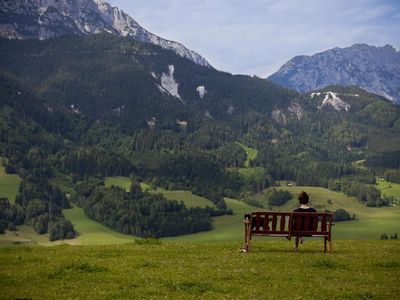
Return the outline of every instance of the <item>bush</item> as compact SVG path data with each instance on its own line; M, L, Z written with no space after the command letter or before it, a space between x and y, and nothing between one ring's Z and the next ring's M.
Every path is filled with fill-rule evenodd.
M350 213L343 209L339 209L334 212L334 221L337 222L343 221L352 220Z
M289 192L285 190L278 190L274 188L268 193L267 198L268 202L268 206L273 206L271 205L279 206L283 205L287 202L293 198L293 197L290 192Z

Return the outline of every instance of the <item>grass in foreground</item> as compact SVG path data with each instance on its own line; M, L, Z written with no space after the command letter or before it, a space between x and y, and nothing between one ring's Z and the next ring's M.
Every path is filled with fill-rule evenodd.
M7 197L10 202L13 203L15 202L15 198L18 192L19 187L21 180L19 176L14 174L6 174L4 169L1 165L0 170L0 197Z
M196 299L200 298L213 299L219 298L232 299L397 299L400 292L399 282L400 278L400 241L346 241L334 242L335 251L332 255L322 253L322 241L307 242L298 253L291 252L291 242L270 241L253 242L253 253L238 253L240 242L188 244L134 245L84 246L58 246L49 248L35 247L13 247L0 249L0 288L5 299L27 298L68 299L85 298L90 299L141 298Z

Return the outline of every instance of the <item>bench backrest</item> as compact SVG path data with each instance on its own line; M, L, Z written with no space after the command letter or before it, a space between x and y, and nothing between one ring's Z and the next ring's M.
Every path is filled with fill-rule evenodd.
M304 236L309 235L328 235L333 221L333 213L314 213L292 212L253 212L250 214L245 216L251 221L251 234L270 235L284 235L293 236L300 235Z
M251 214L251 218L252 226L251 224L252 233L283 234L289 234L290 230L290 221L291 213L283 212L254 212Z
M331 227L333 220L333 213L310 213L296 212L292 213L291 230L291 235L295 236L300 235L306 236L307 235L325 235L329 234L329 230Z

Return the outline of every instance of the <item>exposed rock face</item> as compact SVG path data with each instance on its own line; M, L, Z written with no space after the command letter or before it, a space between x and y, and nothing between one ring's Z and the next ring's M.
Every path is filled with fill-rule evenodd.
M140 26L135 20L118 8L114 7L102 0L0 0L0 36L4 38L13 39L26 39L30 38L45 39L67 34L91 34L107 32L125 37L130 37L137 40L158 45L165 49L171 50L181 56L189 59L200 65L210 67L211 66L203 57L179 43L163 39L149 32Z
M389 45L382 47L376 47L363 44L357 44L347 48L336 48L319 53L312 56L299 56L295 57L282 66L277 72L268 78L274 82L301 92L317 90L329 85L354 85L383 96L396 103L400 104L400 52Z

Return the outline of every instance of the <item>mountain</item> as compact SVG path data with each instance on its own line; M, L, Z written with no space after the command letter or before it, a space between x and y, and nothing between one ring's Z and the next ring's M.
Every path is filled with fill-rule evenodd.
M322 186L356 196L369 206L380 206L388 203L373 186L376 176L400 176L400 108L384 98L355 87L330 86L312 93L301 94L264 79L221 72L195 63L159 46L108 33L90 35L70 35L42 40L33 39L21 40L0 39L0 154L9 173L17 172L23 180L16 205L4 204L14 211L6 216L22 215L30 218L0 220L0 225L32 224L38 233L50 232L55 240L73 235L73 229L62 215L61 208L68 206L70 201L83 208L87 216L115 230L141 236L166 236L211 229L210 217L232 213L225 205L224 197L239 198L251 202L252 196L279 180L292 180L301 185ZM116 187L104 188L104 176L127 176L165 190L188 190L213 202L216 208L187 209L181 204L141 191L139 182L132 185L129 193ZM248 163L245 145L258 150L256 157ZM181 215L187 221L180 230L175 226Z
M352 85L358 86L366 90L385 97L393 102L400 104L400 52L391 46L377 47L364 44L357 44L346 48L335 48L310 56L297 56L287 62L275 73L267 78L274 82L301 92L311 91L322 88L328 85L341 85L345 86Z
M151 43L160 46L164 49L171 50L181 56L189 59L200 65L210 67L212 67L203 57L179 43L161 38L156 35L151 33L142 27L132 18L124 12L102 0L0 0L0 36L9 39L26 39L30 38L45 39L70 34L74 34L85 35L106 32L118 35L124 37L129 37L142 42Z

